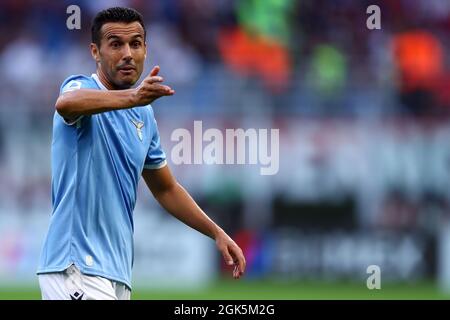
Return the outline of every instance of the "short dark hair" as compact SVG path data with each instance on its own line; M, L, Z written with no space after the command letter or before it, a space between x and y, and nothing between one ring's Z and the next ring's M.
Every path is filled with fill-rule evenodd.
M135 9L122 7L113 7L108 9L101 11L97 14L93 20L91 30L92 42L100 46L101 38L101 29L104 24L110 22L119 22L130 23L136 21L140 23L144 30L144 40L146 36L146 31L142 15L137 11Z

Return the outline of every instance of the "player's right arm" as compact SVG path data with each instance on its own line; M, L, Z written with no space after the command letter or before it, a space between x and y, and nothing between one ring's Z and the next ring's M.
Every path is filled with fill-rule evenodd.
M65 119L69 121L76 119L82 116L90 115L120 109L125 109L149 104L160 97L173 95L174 91L168 86L162 84L163 78L157 75L159 71L159 67L154 67L151 72L142 82L138 87L132 89L118 90L105 90L83 89L68 91L60 95L57 100L55 106L58 113Z

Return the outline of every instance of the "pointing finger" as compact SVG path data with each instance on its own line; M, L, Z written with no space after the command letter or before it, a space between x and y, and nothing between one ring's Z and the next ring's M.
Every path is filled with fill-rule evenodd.
M158 82L163 82L163 78L159 76L151 76L153 77L149 77L144 80L146 82L150 84Z
M159 71L160 71L160 67L158 66L154 66L150 73L151 78L152 77L158 75Z

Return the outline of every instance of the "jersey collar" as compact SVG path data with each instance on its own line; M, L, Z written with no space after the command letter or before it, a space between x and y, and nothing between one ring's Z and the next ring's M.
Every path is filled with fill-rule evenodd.
M108 90L101 82L96 73L92 74L91 76L94 80L101 90Z

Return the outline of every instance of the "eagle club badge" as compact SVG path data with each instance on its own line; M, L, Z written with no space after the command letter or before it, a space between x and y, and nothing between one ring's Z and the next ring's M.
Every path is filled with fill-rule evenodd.
M144 127L144 123L136 120L131 120L135 127L136 127L137 133L138 136L141 141L143 140L143 136L142 129Z

